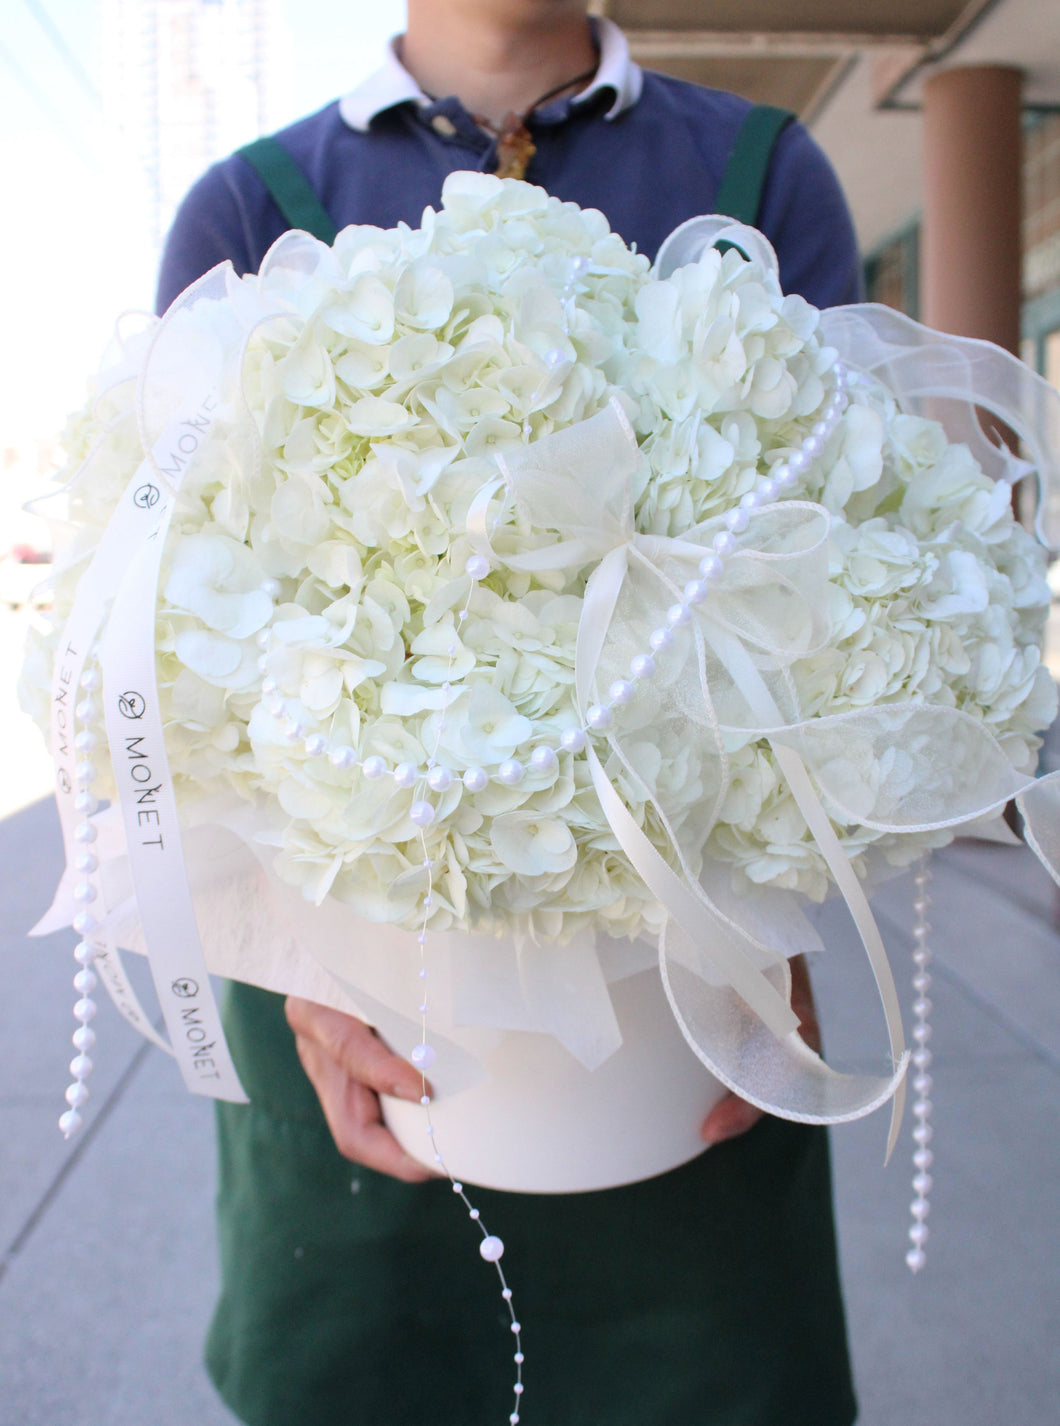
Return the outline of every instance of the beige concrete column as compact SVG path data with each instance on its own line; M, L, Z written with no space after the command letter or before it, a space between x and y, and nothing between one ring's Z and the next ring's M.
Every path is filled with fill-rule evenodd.
M1022 137L1021 122L1022 72L1000 66L950 68L934 75L925 83L923 101L924 206L921 245L921 316L927 325L960 335L988 339L1013 352L1019 351L1021 286Z

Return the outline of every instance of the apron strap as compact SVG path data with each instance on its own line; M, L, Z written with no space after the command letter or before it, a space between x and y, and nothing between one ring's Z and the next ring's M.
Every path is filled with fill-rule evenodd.
M713 211L753 227L757 224L765 182L774 148L782 132L796 118L792 112L772 106L760 105L752 108L747 114L735 138L713 205Z
M331 246L338 232L330 217L299 166L282 145L273 137L263 137L241 148L237 152L259 175L273 200L290 227L308 232L319 240Z
M791 112L772 106L760 105L749 111L736 135L713 206L715 211L752 226L756 224L773 149L781 133L796 118ZM258 174L285 219L291 227L309 232L323 242L333 243L337 233L335 226L301 169L284 147L271 137L263 137L239 149L238 153Z

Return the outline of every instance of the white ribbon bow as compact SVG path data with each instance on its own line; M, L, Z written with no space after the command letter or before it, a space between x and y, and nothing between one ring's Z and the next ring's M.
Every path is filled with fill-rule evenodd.
M898 999L879 931L832 821L898 832L950 826L993 812L1027 786L983 724L958 710L908 703L808 719L800 714L791 665L827 644L827 511L808 502L788 501L762 509L705 603L695 608L689 637L660 655L658 673L629 705L649 704L631 721L618 709L604 765L592 745L586 751L593 782L607 821L634 868L670 915L659 949L660 972L674 1015L688 1043L711 1072L745 1098L771 1112L806 1122L837 1122L861 1117L895 1095L890 1148L898 1127L906 1053ZM646 650L649 634L692 577L720 522L714 521L672 538L637 532L634 523L634 478L642 457L621 407L614 402L596 417L498 459L502 474L479 490L469 514L468 531L475 548L492 560L528 572L590 567L576 646L575 692L582 723L596 688L626 676L630 656ZM887 1075L838 1075L801 1041L788 1000L790 982L784 951L724 912L705 888L696 868L727 786L726 739L764 738L858 927L884 1009L892 1064ZM636 745L646 742L645 724L715 767L712 810L690 822L683 807L638 772ZM641 829L616 787L617 779L640 788L666 833L672 861L665 859ZM503 492L507 514L490 521L492 504Z

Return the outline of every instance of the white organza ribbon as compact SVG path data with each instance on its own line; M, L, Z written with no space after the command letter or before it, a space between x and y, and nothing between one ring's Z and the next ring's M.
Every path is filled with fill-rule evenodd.
M1016 798L1016 804L1024 820L1024 834L1027 842L1054 880L1060 886L1060 771L1055 771L1028 785Z
M993 812L1027 786L983 723L957 710L908 703L807 720L800 713L790 666L831 641L827 618L827 513L818 505L790 500L764 509L694 618L689 637L659 655L656 677L638 684L636 716L616 707L606 766L592 747L587 754L593 782L609 825L636 870L670 915L659 966L675 1017L692 1049L718 1078L766 1110L809 1122L835 1122L866 1115L898 1090L907 1060L897 997L878 927L831 822L905 833L956 825ZM578 633L575 672L577 706L583 721L594 693L627 674L630 656L648 649L648 638L708 550L717 522L694 528L676 539L638 533L633 522L634 476L640 460L635 438L617 402L590 420L498 459L502 474L482 488L472 505L468 533L479 552L512 568L541 571L591 566ZM708 895L698 874L702 848L727 788L726 741L765 738L859 931L884 1007L892 1067L886 1076L837 1074L801 1042L789 1007L784 943L752 935ZM681 806L638 769L636 747L646 740L691 749L716 768L711 813L683 827ZM676 866L664 858L637 824L615 783L638 784L666 832ZM490 513L502 492L508 515L491 522ZM897 1094L891 1142L901 1107Z
M821 310L820 335L849 364L877 379L897 398L902 411L941 420L950 441L966 443L987 475L1012 483L1035 472L1040 487L1035 529L1044 546L1060 549L1060 393L1015 356L986 341L961 337L931 329L888 307L866 303ZM677 268L696 262L720 242L738 246L748 257L779 276L775 252L760 232L722 216L694 217L678 227L661 245L652 271L665 279ZM1021 459L1002 442L988 440L979 413L990 412L1022 440L1030 459Z
M1060 393L1017 357L985 341L954 336L927 328L898 312L877 303L825 310L821 314L821 336L843 358L882 382L897 398L903 411L942 421L950 441L965 443L988 476L1013 484L1031 472L1037 475L1039 490L1035 531L1046 548L1060 549L1060 470L1056 467L1060 446ZM1029 459L1022 459L1003 444L989 440L978 413L991 412L1024 442Z

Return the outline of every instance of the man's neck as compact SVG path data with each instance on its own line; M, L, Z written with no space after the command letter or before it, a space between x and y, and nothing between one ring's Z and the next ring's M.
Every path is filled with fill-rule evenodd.
M426 93L439 97L456 94L468 111L499 125L510 112L523 113L542 95L594 68L596 51L583 0L408 0L408 25L401 42L401 61Z

